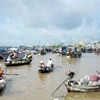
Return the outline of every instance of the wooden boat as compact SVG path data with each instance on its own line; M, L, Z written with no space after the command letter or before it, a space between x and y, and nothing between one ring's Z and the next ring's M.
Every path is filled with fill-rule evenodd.
M46 55L46 50L45 49L41 49L40 51L40 55Z
M45 66L42 70L42 68L39 68L39 72L44 73L48 73L53 71L54 70L54 66L50 67Z
M74 81L67 81L69 82L65 83L66 89L67 87L68 92L98 92L99 91L100 93L100 85L79 85L72 82Z
M67 78L67 79L64 84L65 84L66 88L67 88L68 92L100 92L100 84L95 85L87 84L80 84L80 85L76 82L78 81L72 80L73 76L72 74L71 78ZM69 76L70 76L70 75L69 74Z
M15 59L10 62L4 62L6 66L17 66L20 65L18 66L23 65L30 64L32 60L33 59L19 59L21 60L17 59Z
M66 56L68 58L80 58L82 55L80 51L74 52L74 51L70 53L67 53Z
M0 97L2 95L6 87L6 81L4 77L0 77Z

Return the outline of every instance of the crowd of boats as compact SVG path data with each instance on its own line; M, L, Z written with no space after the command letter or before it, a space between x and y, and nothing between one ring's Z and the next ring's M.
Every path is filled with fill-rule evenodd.
M78 49L77 47L71 48L73 47L69 47L63 46L63 47L53 50L55 49L49 49L45 48L47 49L42 48L41 50L36 50L38 49L33 50L33 52L29 51L31 50L26 50L18 49L16 50L14 49L10 51L8 50L0 49L0 58L5 62L3 63L7 66L17 66L21 65L30 64L33 58L33 54L36 55L36 54L41 55L45 55L50 52L53 54L56 53L58 53L62 55L66 55L69 58L80 58L82 55L82 53L90 53L94 52L98 54L100 54L100 49L92 48L93 47L87 48L83 47L85 48ZM71 73L67 73L68 78L63 82L65 85L68 91L74 91L83 92L87 92L100 91L100 84L87 84L89 83L89 79L88 82L86 84L82 84L85 83L81 81L81 84L80 84L74 80L72 80L75 74L74 72L69 72ZM40 66L38 71L41 73L45 73L52 72L54 69L56 65L52 63L52 58L50 58L48 62L47 61L47 65L46 63L45 65L43 61L40 61ZM6 86L6 82L5 78L1 75L0 80L0 93L1 95L4 90ZM100 77L98 77L99 78L100 80ZM93 77L94 79L94 76Z
M30 51L26 51L25 49L25 51L21 50L18 50L14 49L10 51L9 50L5 50L1 48L0 51L0 57L2 61L3 59L4 64L9 67L10 66L17 66L21 65L30 64L33 58L32 57L32 53ZM1 65L0 66L0 94L1 96L6 86L6 78L2 75L5 75L5 71L4 73Z

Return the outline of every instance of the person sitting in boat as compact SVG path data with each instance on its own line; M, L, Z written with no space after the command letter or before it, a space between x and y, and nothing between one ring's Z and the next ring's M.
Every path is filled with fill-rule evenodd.
M32 59L32 55L28 53L25 53L25 57L24 55L23 59L28 59L26 58Z
M1 78L4 73L3 70L1 66L1 63L0 65L0 76Z
M72 53L70 48L68 48L67 52L67 56L72 56Z
M66 72L66 74L70 80L71 79L74 77L75 73L75 72L69 70L69 71Z
M91 75L89 77L89 84L92 85L98 85L99 84L100 86L100 74L97 75L95 74Z
M11 53L6 60L9 64L10 63L12 62L12 58L13 54Z
M27 59L27 54L25 54L25 57L24 55L23 59Z
M51 57L47 63L46 67L48 67L52 68L53 67L53 63Z
M87 84L90 85L98 85L99 84L100 86L100 74L96 75L97 74L94 74L89 76L87 75L86 75L78 81L79 85Z
M14 50L13 54L12 59L16 59L17 57L17 52Z
M40 69L44 70L45 65L43 61L40 61Z
M86 75L84 77L79 79L77 82L78 85L87 85L89 82L89 77L90 76Z

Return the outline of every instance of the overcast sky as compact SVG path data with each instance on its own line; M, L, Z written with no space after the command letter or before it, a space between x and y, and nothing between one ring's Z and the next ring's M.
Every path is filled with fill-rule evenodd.
M78 41L82 40L87 41L96 41L100 40L100 0L0 0L0 45L7 45L16 46L23 45L32 46L37 44L41 44L41 45L49 43L49 42L54 43L61 43L59 42L69 43L73 41Z

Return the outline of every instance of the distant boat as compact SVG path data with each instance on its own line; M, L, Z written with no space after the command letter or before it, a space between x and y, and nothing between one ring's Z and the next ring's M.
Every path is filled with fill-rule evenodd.
M66 54L67 58L80 58L82 55L80 51L75 52L74 50L73 52L69 53Z
M41 49L40 51L40 55L45 55L46 54L46 50L45 49Z
M7 66L18 66L23 65L30 64L32 60L27 59L23 59L21 60L12 60L12 62L5 62L3 63Z

